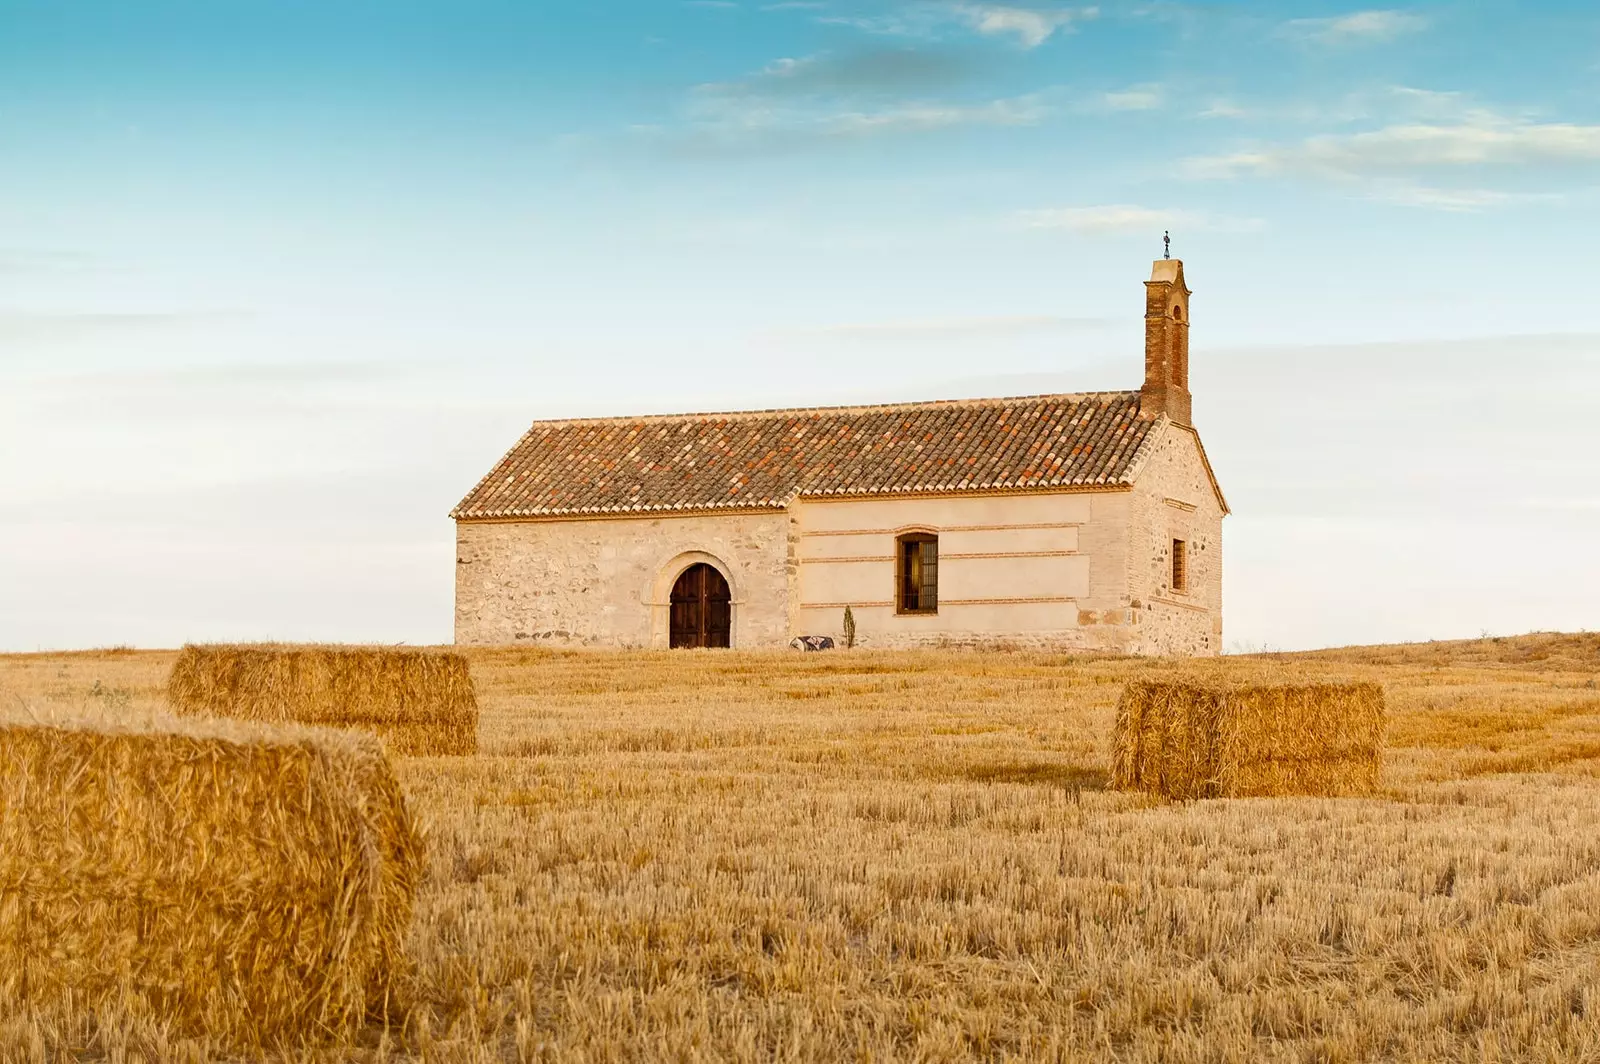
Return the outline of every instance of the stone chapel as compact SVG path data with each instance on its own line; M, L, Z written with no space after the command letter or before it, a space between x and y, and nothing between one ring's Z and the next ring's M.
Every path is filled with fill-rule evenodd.
M1229 511L1192 420L1188 373L1190 294L1180 260L1157 259L1146 287L1144 382L1138 390L843 407L537 421L452 512L457 532L455 639L460 644L528 643L604 647L785 647L795 635L841 635L847 605L856 623L857 647L1004 645L1170 655L1216 655L1221 647L1222 519Z

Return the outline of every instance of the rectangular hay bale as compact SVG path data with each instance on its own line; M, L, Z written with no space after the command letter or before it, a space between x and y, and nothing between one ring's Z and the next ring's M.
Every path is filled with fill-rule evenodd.
M1128 683L1119 702L1113 736L1112 786L1180 799L1296 795L1353 795L1370 793L1378 783L1386 718L1383 689L1372 683L1255 684L1147 680Z
M370 731L382 737L391 752L401 755L469 755L477 752L478 707L467 661L461 654L409 648L263 645L190 645L183 647L168 679L168 702L178 713L277 722L285 721Z
M210 1036L225 1045L252 1048L348 1032L387 1003L404 968L403 944L422 867L422 844L384 751L373 737L321 730L168 719L129 723L8 720L0 721L0 1008L151 1015L185 1037Z

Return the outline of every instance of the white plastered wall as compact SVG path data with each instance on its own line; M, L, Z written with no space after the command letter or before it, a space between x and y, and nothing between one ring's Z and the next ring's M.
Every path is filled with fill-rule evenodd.
M1129 644L1126 544L1127 491L1100 491L848 500L804 499L795 507L798 570L796 624L801 633L842 637L844 607L849 604L857 624L858 646L972 645L1000 644L1115 648ZM939 537L939 606L935 614L899 614L895 604L895 539L908 531L933 532Z

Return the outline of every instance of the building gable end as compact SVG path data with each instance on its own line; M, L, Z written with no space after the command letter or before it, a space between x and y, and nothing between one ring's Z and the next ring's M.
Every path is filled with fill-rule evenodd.
M1130 465L1127 482L1136 487L1152 455L1156 454L1165 442L1169 433L1180 432L1190 438L1222 514L1226 515L1231 512L1197 430L1191 427L1177 424L1163 415L1154 428L1146 437Z

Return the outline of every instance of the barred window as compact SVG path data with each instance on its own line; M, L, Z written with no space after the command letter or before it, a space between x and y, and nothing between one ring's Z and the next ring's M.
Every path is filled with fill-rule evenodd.
M1186 554L1187 544L1185 540L1173 539L1172 544L1171 566L1172 564L1171 587L1173 591L1186 591L1188 587L1187 558Z
M937 609L938 542L936 536L924 533L912 533L897 538L897 613L934 613Z

